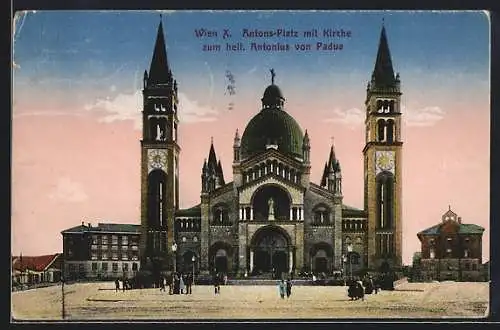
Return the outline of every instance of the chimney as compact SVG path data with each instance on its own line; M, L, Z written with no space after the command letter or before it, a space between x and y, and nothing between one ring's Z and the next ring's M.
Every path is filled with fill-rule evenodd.
M458 223L461 224L461 217L458 217Z
M84 227L85 225L84 221L83 220L81 225Z
M90 222L88 224L89 229L90 228L92 228L92 226Z

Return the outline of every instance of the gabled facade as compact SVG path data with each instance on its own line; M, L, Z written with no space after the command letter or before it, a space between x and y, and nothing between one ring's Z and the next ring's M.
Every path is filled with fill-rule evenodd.
M56 253L56 254L36 256L16 256L11 258L12 264L12 284L32 284L57 282L61 279L62 261L62 253Z
M475 224L463 224L461 218L454 212L450 209L443 214L441 222L418 233L417 235L421 243L421 253L420 264L421 278L424 280L458 280L463 281L478 280L482 279L483 274L482 269L482 236L485 229Z
M242 134L236 129L233 143L232 182L225 182L222 163L217 158L215 144L212 140L208 149L208 156L201 166L200 204L182 211L178 207L178 163L180 148L177 139L177 100L177 84L173 78L167 59L162 24L160 23L150 70L144 74L144 92L141 182L141 259L143 267L159 271L171 270L208 273L213 271L244 275L272 274L277 275L303 271L331 274L338 271L353 271L401 266L402 240L401 192L402 188L402 157L400 91L399 75L394 73L385 28L382 29L372 77L367 87L366 108L366 144L363 150L365 170L365 208L361 210L346 206L343 201L341 163L332 145L319 183L312 182L311 174L310 151L314 144L307 133L286 110L286 100L281 90L275 83L276 73L271 69L271 84L264 90L261 109L249 120Z

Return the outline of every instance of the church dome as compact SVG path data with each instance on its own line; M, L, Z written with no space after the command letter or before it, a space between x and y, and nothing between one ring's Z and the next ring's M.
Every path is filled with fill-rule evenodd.
M281 152L290 156L302 158L302 149L303 135L302 130L294 118L282 109L284 98L278 86L272 84L266 88L262 99L263 109L250 120L247 125L241 139L241 157L244 159L256 154L263 152L270 148L276 148Z
M269 85L264 92L263 99L263 100L266 99L272 100L273 99L283 99L284 101L284 98L280 89L277 85L271 84L273 85Z

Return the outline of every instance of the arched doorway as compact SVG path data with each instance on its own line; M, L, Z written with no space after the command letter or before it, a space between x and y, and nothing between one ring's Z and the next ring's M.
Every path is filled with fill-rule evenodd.
M197 256L196 255L193 251L187 251L183 254L182 261L182 265L181 269L183 273L190 273L194 272L196 275L197 271L197 265L199 261ZM194 260L193 262L193 258L194 256Z
M210 270L212 272L223 273L227 274L232 272L232 268L233 264L232 259L233 249L229 243L221 241L218 241L211 246L209 250Z
M275 226L267 226L257 231L253 236L250 254L250 269L252 274L272 274L279 277L281 274L289 272L292 265L293 259L291 241L287 233L279 227Z
M224 249L220 249L216 252L214 261L215 271L218 273L227 273L228 269L228 262L227 253Z
M311 259L311 269L315 274L323 273L328 274L332 271L332 267L333 249L331 245L325 242L321 242L314 245L311 249L310 257Z

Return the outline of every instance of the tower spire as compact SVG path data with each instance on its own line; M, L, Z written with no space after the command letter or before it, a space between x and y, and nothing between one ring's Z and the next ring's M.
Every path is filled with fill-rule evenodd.
M209 152L208 162L208 166L214 168L218 167L217 166L217 159L213 142L213 137L211 137L211 144Z
M169 83L171 79L171 74L167 58L166 46L163 29L162 19L160 14L160 22L158 26L157 35L154 48L153 55L150 67L149 74L149 83L158 84L162 84Z
M377 55L374 69L372 75L372 81L371 85L374 87L394 87L396 83L391 57L386 34L385 25L383 20Z

